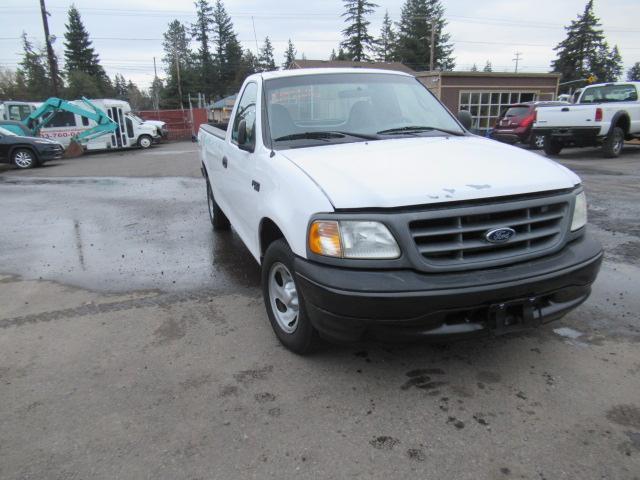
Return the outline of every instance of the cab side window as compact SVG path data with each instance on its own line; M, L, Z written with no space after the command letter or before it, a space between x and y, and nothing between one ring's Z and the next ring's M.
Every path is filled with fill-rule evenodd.
M47 125L49 127L76 127L76 120L75 115L71 112L62 111L58 111L53 113Z
M240 121L245 120L246 124L246 143L250 144L255 142L256 127L256 111L257 93L258 89L256 83L249 83L246 87L239 102L234 120L231 136L234 143L238 144L238 128Z

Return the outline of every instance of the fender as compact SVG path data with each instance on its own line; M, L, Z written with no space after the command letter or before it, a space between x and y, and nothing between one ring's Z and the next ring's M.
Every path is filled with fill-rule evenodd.
M27 144L17 144L19 145L15 145L11 146L8 152L7 157L7 158L10 162L14 151L21 148L27 149L31 151L34 155L37 162L38 161L39 163L39 154L37 150L33 145Z
M630 120L630 116L628 112L624 110L619 110L621 111L616 112L612 118L611 122L607 136L610 135L621 120L626 122L627 128L625 131L625 137L629 134L628 129L631 124Z

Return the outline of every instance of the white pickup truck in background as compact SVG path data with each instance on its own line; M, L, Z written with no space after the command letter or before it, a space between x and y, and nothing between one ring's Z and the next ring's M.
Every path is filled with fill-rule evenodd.
M492 331L499 334L536 326L561 317L587 299L602 261L602 248L586 229L586 199L579 177L554 161L524 150L470 134L467 129L472 119L463 111L457 121L415 77L397 72L361 69L302 69L254 74L245 80L226 131L207 125L201 126L198 138L210 218L215 230L233 228L262 267L262 289L267 314L277 338L293 352L308 353L318 336L339 341L358 341L365 333L386 339L450 338Z
M558 155L564 147L586 147L601 146L605 157L610 158L617 157L623 149L624 141L640 137L640 82L619 82L593 85L583 88L574 105L546 108L537 112L537 116L533 129L534 135L545 135L544 150L549 155Z

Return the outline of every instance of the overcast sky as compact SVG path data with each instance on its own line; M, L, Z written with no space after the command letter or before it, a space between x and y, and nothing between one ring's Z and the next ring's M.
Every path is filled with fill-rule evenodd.
M455 43L456 69L467 70L475 63L481 68L488 59L493 63L494 70L513 71L515 51L522 52L521 71L538 72L548 71L550 61L554 58L553 47L565 37L563 28L583 10L586 0L443 0L448 22L447 30ZM104 67L110 76L120 73L147 88L153 78L153 56L158 62L159 77L163 75L161 39L168 23L176 18L186 23L194 21L193 2L189 0L111 0L107 2L96 0L47 0L51 33L59 38L54 47L59 57L63 57L62 37L65 29L66 11L72 2L78 7ZM277 61L281 62L288 37L294 42L300 58L303 52L308 59L326 59L341 40L343 2L339 0L277 0L225 0L225 4L240 40L245 48L256 50L252 18L259 45L268 34L274 44ZM42 25L38 0L1 0L0 17L3 21L0 36L0 66L15 69L20 59L21 48L19 36L24 31L40 45L43 40ZM596 10L610 45L618 44L626 70L640 58L639 0L596 0ZM384 13L387 9L395 22L399 19L403 0L378 0L380 6L371 17L371 32L377 36Z

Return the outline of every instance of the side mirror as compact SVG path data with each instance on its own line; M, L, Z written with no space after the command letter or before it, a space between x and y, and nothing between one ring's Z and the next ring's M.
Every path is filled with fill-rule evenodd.
M253 141L248 141L247 134L246 120L241 120L238 125L238 147L242 150L250 152L254 152L254 146Z
M465 110L461 110L458 114L458 119L464 128L468 130L472 127L473 119L469 111Z
M238 145L242 147L246 142L246 121L242 119L239 123L238 128L238 135L237 142L238 140Z

